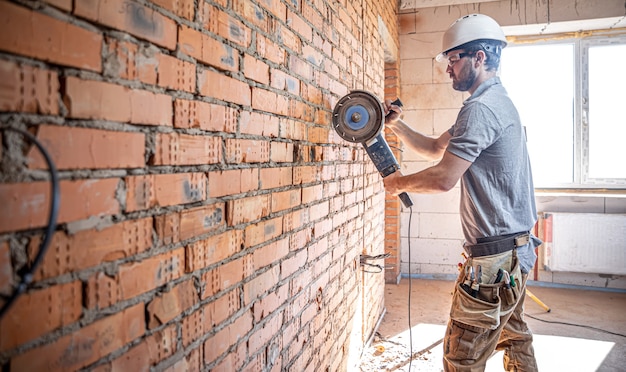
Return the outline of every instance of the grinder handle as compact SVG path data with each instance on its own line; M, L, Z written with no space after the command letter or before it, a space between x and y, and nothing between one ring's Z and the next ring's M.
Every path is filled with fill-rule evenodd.
M414 205L409 195L405 192L402 193L398 195L398 196L404 205L404 206L408 208ZM397 100L391 102L392 105L397 105L395 106L403 107L403 104L399 98L395 99ZM390 115L390 113L389 112L386 116L386 117Z
M403 104L399 98L395 99L397 100L391 102L392 105L397 105L395 106L403 107ZM385 117L388 117L391 113L390 111Z
M406 192L402 192L402 193L398 195L399 198L402 202L404 206L408 208L414 205L410 197Z

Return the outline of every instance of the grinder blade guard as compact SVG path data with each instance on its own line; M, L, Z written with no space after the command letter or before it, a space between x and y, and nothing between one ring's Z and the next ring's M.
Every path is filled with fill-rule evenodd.
M379 172L383 178L399 170L399 165L384 137L383 131L385 118L383 105L378 98L369 92L362 90L354 90L340 99L335 106L333 113L332 126L341 138L350 142L362 144ZM407 193L403 192L399 196L405 207L410 208L413 204ZM403 106L399 99L392 104Z

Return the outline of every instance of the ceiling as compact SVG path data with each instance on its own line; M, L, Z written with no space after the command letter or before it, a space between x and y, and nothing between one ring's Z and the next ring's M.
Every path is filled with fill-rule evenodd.
M497 0L400 0L400 9L408 9L423 8L444 6L455 5L468 4L472 3L472 4L484 2L499 1Z

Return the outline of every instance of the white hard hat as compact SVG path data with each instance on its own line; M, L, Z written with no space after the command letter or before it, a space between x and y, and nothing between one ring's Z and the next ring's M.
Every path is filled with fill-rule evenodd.
M481 14L469 14L458 19L453 23L443 35L442 52L436 58L439 62L445 58L447 52L471 41L480 40L492 40L501 42L503 48L507 43L506 38L500 26L495 20L488 16Z

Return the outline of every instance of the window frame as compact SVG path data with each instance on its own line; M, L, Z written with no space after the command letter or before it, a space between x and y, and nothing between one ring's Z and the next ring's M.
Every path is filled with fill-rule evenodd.
M588 120L589 114L589 48L594 46L626 44L626 29L614 30L585 31L543 35L510 36L507 38L509 47L521 47L531 45L541 45L572 44L574 51L574 77L573 144L572 148L573 156L572 183L558 184L537 187L536 190L546 192L623 194L626 190L626 178L589 178L589 124ZM502 64L507 63L504 58Z

